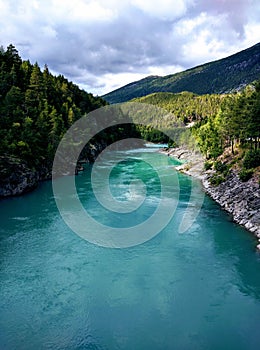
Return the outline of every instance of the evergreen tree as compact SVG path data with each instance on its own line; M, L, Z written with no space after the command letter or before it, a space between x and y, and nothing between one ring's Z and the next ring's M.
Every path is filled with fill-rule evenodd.
M28 61L22 61L16 49L13 45L9 45L6 51L1 47L0 52L0 150L2 154L19 157L33 167L40 168L43 161L51 164L57 147L67 128L86 113L96 108L103 106L107 103L100 98L92 95L85 92L62 76L55 77L49 71L46 64L42 72L37 62L33 65Z

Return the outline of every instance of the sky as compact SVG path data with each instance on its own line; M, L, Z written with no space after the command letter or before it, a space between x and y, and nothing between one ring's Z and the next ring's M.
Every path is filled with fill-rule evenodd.
M97 95L102 95L122 86L150 75L163 75L172 74L211 61L225 57L254 45L260 41L260 0L0 0L0 44L5 48L11 43L17 48L21 57L29 60L33 63L37 62L42 67L47 64L51 72L56 75L61 74L87 91Z

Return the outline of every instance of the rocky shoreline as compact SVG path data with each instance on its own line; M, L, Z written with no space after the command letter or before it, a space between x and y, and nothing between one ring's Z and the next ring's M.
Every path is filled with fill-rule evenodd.
M34 167L30 167L26 162L16 157L5 155L0 157L0 199L15 196L19 196L32 191L38 186L41 181L51 180L53 176L57 177L65 175L73 175L67 172L71 161L69 156L60 160L59 173L54 173L52 169L52 162L44 162L35 169ZM90 163L94 162L99 153L106 147L106 143L100 141L94 144L90 144L88 148L86 148L82 154L80 159L76 165L71 166L75 174L83 170L83 163Z
M31 191L35 189L38 185L40 181L47 180L51 178L51 172L48 165L44 164L37 170L30 167L26 163L15 157L5 156L0 156L0 198L8 197L13 196L18 196Z
M204 159L199 152L194 152L180 148L174 149L165 149L161 151L167 155L181 160L185 162L181 165L176 167L177 170L200 179L206 193L214 200L225 210L232 215L234 221L245 228L256 236L258 240L257 249L260 250L260 189L257 179L252 178L246 182L241 182L236 171L231 170L225 181L215 187L210 183L209 179L214 171L213 170L205 171L204 168Z
M83 164L93 164L98 156L108 145L104 140L99 140L88 144L82 151L76 164L70 161L75 158L74 153L66 153L66 155L62 154L58 158L58 166L54 171L52 161L46 161L39 165L36 169L30 166L24 161L16 157L7 155L0 156L0 199L24 194L33 190L38 186L39 182L62 176L78 174L79 172L84 170ZM136 148L143 147L144 145L143 141L133 143L132 140L129 144L126 138L124 146L128 150L130 146ZM123 147L121 142L120 149Z

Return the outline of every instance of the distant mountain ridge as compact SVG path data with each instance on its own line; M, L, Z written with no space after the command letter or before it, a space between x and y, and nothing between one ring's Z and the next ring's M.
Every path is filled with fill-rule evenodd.
M225 58L207 63L178 73L165 76L149 76L143 79L131 83L102 96L108 103L118 103L128 101L134 98L145 96L152 93L159 92L171 92L176 93L184 91L189 91L200 95L205 94L222 93L226 93L234 91L238 91L248 84L260 78L260 42L256 45Z

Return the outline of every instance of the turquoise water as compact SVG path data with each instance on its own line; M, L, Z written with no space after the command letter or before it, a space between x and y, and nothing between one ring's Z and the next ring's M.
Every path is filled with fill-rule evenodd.
M260 256L255 250L255 240L252 235L233 223L228 215L206 196L196 221L185 233L178 233L179 224L189 201L191 186L191 178L179 174L180 196L177 209L171 221L158 235L144 243L130 248L114 249L100 247L80 238L61 219L53 197L51 182L42 183L36 191L18 198L7 199L0 202L1 214L0 244L1 258L0 289L0 350L26 349L152 349L259 349L260 335ZM110 213L98 203L91 191L91 168L87 167L76 179L79 195L84 206L95 218L108 225L123 227L141 222L154 213L160 197L160 182L155 170L148 165L151 156L158 168L165 169L166 183L174 182L169 171L174 164L173 160L152 150L141 150L128 154L129 159L119 163L111 173L111 193L122 200L130 193L126 189L133 178L140 175L147 186L146 198L142 206L132 214ZM195 183L197 194L202 193L199 181ZM66 178L56 180L66 188Z

